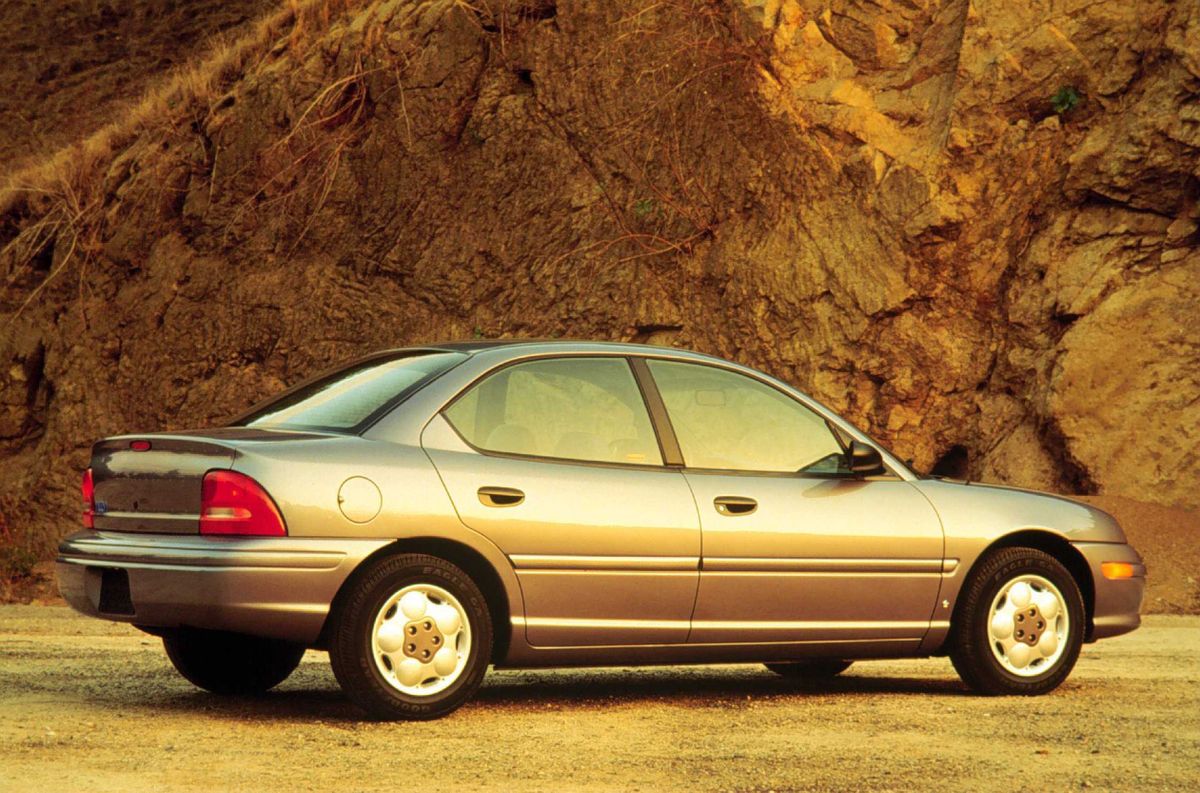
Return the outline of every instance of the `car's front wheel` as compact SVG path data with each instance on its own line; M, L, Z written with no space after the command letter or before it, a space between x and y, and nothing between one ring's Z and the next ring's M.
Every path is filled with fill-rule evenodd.
M461 706L476 692L489 665L492 647L492 623L484 596L470 576L451 562L429 555L405 554L378 559L359 576L336 609L329 648L333 672L349 698L375 719L427 719L441 717Z
M1083 640L1085 617L1082 595L1072 575L1058 560L1041 550L1013 546L988 553L966 583L956 615L950 655L956 670L971 689L989 695L1039 695L1053 690L1068 676L1078 657Z
M817 680L835 677L850 667L852 662L847 660L835 659L808 659L799 661L765 663L765 667L769 670L786 678Z
M167 656L180 674L195 685L213 693L225 695L249 695L263 693L285 680L298 666L305 650L303 645L278 640L217 631L179 630L164 634L163 641Z

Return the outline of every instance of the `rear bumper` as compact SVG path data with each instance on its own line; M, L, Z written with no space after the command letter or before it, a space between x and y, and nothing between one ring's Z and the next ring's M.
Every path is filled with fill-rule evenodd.
M58 548L57 573L60 591L71 607L87 615L155 628L186 627L232 631L311 644L319 637L332 601L343 582L364 558L387 544L387 540L361 540L289 537L264 539L138 534L86 530L67 537Z
M1095 601L1089 641L1115 636L1132 631L1140 626L1140 613L1146 581L1146 569L1140 556L1131 546L1121 543L1075 543L1074 547L1082 554L1090 569L1094 586ZM1102 574L1101 565L1105 562L1127 562L1134 565L1135 576L1127 579L1109 580Z

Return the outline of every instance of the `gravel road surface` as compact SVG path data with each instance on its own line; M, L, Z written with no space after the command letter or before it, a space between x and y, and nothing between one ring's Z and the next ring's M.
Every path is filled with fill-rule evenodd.
M1135 634L1087 646L1073 676L1055 694L1040 698L983 698L966 695L946 659L860 663L834 682L798 685L752 665L490 673L477 700L447 719L430 723L368 723L341 697L323 654L310 652L298 671L276 691L259 699L222 699L202 693L173 673L157 641L127 626L82 618L62 607L0 606L0 791L15 791L380 790L435 792L492 788L507 790L807 790L812 789L1075 790L1080 789L1197 790L1200 774L1200 616L1151 616Z

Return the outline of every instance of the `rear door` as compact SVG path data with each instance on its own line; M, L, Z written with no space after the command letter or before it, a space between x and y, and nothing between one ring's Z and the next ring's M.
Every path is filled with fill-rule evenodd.
M703 531L702 571L690 642L768 642L871 643L882 648L913 649L928 629L941 580L943 541L940 520L926 499L909 483L893 476L856 478L849 475L839 438L822 416L769 384L728 369L684 362L650 360L647 364L663 400L682 453L686 477L694 493Z
M463 523L489 537L509 556L517 573L525 600L527 641L536 646L575 646L686 642L699 577L700 531L695 505L682 473L666 468L641 391L624 356L543 358L507 365L487 375L438 415L424 431L422 443L438 470Z

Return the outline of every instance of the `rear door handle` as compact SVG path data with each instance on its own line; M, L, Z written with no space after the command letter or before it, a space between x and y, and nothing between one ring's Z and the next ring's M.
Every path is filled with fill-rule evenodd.
M506 507L515 506L524 502L525 494L520 490L511 488L487 486L479 488L478 495L480 502L486 506L495 507Z
M732 496L721 496L714 499L714 505L716 509L720 514L728 516L738 516L752 514L757 508L757 501L751 498Z

